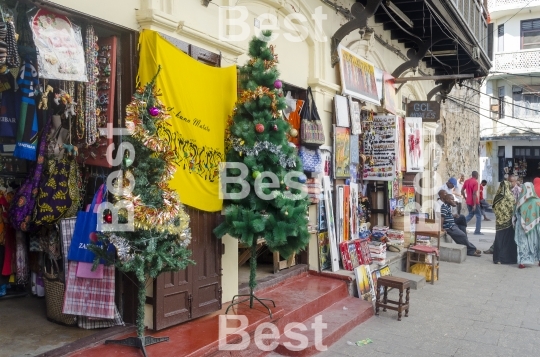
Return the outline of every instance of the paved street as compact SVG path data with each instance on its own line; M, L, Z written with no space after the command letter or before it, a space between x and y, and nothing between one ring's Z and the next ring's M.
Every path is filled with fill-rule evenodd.
M520 270L516 266L496 265L492 263L492 255L482 255L482 257L468 257L464 263L460 264L442 262L440 270L441 280L432 285L428 284L421 290L413 290L411 294L411 306L409 317L397 322L397 313L390 310L372 318L351 331L319 356L368 356L372 357L383 356L513 356L521 357L538 356L540 352L540 267L534 266ZM482 250L488 249L494 239L494 222L483 222L484 236L470 235L472 243ZM370 338L374 342L360 347L348 345L347 341L354 342ZM474 228L474 219L469 223L469 227Z

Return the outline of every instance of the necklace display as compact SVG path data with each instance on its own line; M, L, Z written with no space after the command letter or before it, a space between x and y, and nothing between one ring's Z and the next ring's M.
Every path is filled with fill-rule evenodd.
M85 108L84 112L86 135L86 145L89 146L96 142L99 134L97 126L97 116L98 116L96 103L97 99L97 85L99 73L97 60L99 48L97 42L98 38L95 34L93 26L89 25L86 30L86 58L88 82L87 84L85 96Z

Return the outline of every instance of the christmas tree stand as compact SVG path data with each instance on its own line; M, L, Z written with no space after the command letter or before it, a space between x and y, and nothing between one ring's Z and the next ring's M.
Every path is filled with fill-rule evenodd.
M249 306L252 310L254 305L254 300L258 301L259 303L267 309L271 319L272 317L272 313L270 308L262 301L270 301L274 307L276 307L275 303L272 299L259 298L254 295L254 289L256 286L256 276L257 254L257 239L258 238L254 237L251 247L250 268L250 281L249 279L250 294L235 295L231 301L231 304L226 308L225 314L234 306L249 301ZM245 296L245 299L239 299Z
M126 346L135 347L142 350L144 357L147 357L147 352L146 354L145 346L156 344L162 342L169 341L169 337L158 337L158 338L150 336L145 336L141 337L129 337L125 339L119 340L106 340L104 344L114 344Z

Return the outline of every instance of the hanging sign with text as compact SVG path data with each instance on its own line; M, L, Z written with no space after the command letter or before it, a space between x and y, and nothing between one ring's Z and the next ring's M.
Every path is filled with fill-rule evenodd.
M437 122L440 118L440 103L433 101L412 101L407 103L406 112L406 117L420 117L425 122Z

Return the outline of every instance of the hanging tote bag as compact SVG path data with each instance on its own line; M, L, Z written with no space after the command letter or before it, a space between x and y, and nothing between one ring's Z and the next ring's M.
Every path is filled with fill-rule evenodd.
M105 197L107 189L106 185L104 183L97 191L90 206L88 211L78 211L73 237L68 254L68 259L74 261L92 263L95 258L95 254L88 249L87 245L91 243L100 245L97 240L97 232L96 234L98 215L95 208L97 204L101 204L101 199L98 203L98 196ZM110 245L110 253L114 254L114 247ZM101 263L105 263L102 260Z
M306 102L304 105L301 126L301 141L302 145L310 147L319 147L325 143L325 138L323 126L313 97L311 87L308 87L308 94Z
M49 119L41 134L37 160L32 174L23 184L18 190L15 195L9 213L11 223L14 228L23 232L28 232L34 229L35 225L31 222L39 186L42 178L43 166L45 161L45 157L47 145L47 135L50 129L51 119Z
M76 215L80 200L80 176L78 166L75 158L66 155L59 159L50 158L44 168L43 179L39 187L36 202L33 219L34 225L50 225L55 223L62 218L68 218Z

